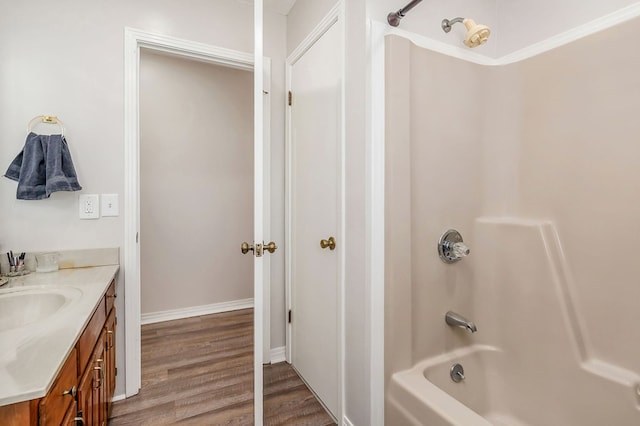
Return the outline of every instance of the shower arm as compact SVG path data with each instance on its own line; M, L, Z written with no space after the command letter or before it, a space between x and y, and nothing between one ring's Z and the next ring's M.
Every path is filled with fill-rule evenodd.
M423 0L413 0L402 8L395 12L390 12L387 17L387 21L391 26L396 27L399 25L400 21L406 14L408 12Z
M450 32L453 25L457 23L463 23L465 18L459 17L450 20L448 19L443 19L441 25L444 32L448 33Z

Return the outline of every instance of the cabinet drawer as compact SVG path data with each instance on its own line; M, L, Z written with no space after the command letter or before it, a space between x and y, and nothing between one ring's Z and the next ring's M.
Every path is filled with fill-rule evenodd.
M113 307L115 303L116 293L115 284L115 280L113 280L110 285L106 292L105 298L106 300L106 308L105 312L107 316L108 316Z
M78 367L77 371L78 377L82 375L94 349L96 343L103 329L106 317L105 312L105 298L103 298L98 305L92 317L81 336L76 346L78 350Z
M39 405L39 422L40 426L49 425L60 425L70 405L74 403L77 386L77 353L74 347L62 368L53 386L46 396L41 401Z

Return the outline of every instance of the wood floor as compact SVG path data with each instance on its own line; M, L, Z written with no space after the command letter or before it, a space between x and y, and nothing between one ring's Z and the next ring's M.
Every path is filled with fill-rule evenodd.
M250 309L146 325L142 326L142 387L139 394L126 400L114 403L109 426L132 425L253 425L253 311ZM335 424L314 396L289 365L284 362L264 367L264 425L297 425L322 426Z

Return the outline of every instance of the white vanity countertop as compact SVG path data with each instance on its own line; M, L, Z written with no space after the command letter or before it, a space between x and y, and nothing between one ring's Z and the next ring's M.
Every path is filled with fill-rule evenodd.
M46 319L35 323L9 329L0 322L0 406L16 403L42 397L47 393L67 357L90 319L91 315L119 270L118 265L111 265L61 270L48 273L32 273L28 275L11 279L8 284L0 287L0 294L25 290L33 292L54 292L68 296L72 299L55 313Z

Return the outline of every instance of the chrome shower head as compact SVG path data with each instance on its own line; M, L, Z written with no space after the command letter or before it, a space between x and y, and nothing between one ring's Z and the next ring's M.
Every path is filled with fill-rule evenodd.
M477 24L473 19L468 19L459 17L451 20L445 19L442 21L441 26L444 32L450 32L453 24L462 22L466 26L467 32L464 41L465 45L471 48L473 48L485 43L488 39L490 35L490 30L489 26Z

